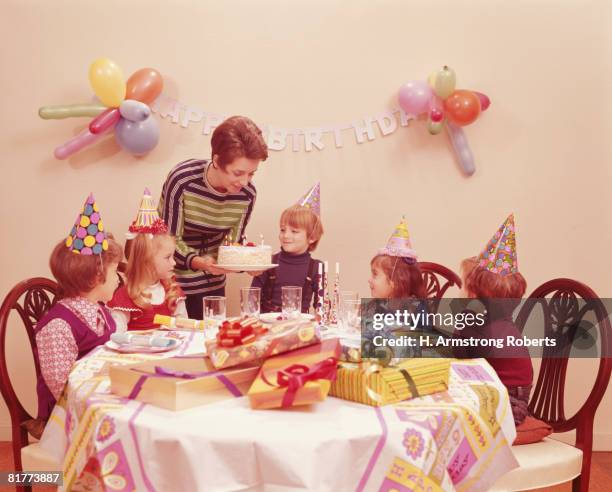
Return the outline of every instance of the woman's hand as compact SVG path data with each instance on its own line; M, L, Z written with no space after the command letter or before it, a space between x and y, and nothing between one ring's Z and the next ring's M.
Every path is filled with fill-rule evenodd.
M194 258L191 263L192 269L202 270L207 273L210 273L214 275L220 275L232 272L217 266L213 257L206 255L208 256L201 257L199 256Z

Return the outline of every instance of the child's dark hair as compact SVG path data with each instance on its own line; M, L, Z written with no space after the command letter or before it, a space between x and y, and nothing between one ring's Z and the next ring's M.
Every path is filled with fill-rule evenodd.
M60 297L75 297L87 293L106 280L108 266L121 261L123 254L120 245L108 237L108 249L97 255L84 255L73 253L66 245L64 239L54 247L49 260L50 269L58 284Z
M385 255L377 255L371 261L371 267L379 268L393 285L392 298L405 298L412 297L420 299L426 298L426 287L424 283L421 270L416 261L408 258L396 257Z

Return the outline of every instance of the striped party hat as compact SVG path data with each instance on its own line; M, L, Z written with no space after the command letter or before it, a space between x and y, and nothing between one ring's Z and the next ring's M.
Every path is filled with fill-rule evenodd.
M518 272L518 264L517 260L515 226L513 213L511 214L499 228L478 257L478 265L496 274L505 275Z
M297 203L298 205L303 206L312 210L316 215L320 217L321 213L320 206L320 184L318 181Z
M160 217L154 203L153 198L149 189L145 187L137 215L135 219L129 227L129 232L125 235L129 239L134 239L138 233L159 234L163 234L168 232L168 229L166 225Z
M90 255L99 254L108 249L107 235L99 212L98 206L92 193L90 193L84 205L80 214L79 214L71 231L65 242L66 246L75 254Z
M406 222L404 216L395 229L388 241L386 247L379 250L378 254L399 257L408 258L416 260L417 256L415 251L413 250Z

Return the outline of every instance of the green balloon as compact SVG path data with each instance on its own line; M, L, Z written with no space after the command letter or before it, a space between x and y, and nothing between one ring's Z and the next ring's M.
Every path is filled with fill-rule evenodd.
M55 106L44 106L40 108L38 114L43 119L62 119L70 117L94 117L106 110L107 107L99 103L91 103L89 104L57 105Z

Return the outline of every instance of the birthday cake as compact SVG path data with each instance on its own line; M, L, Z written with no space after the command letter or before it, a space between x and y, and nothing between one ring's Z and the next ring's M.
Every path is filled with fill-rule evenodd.
M217 261L217 265L236 265L247 266L270 265L272 262L272 249L270 245L256 245L251 242L246 245L234 244L220 246Z

